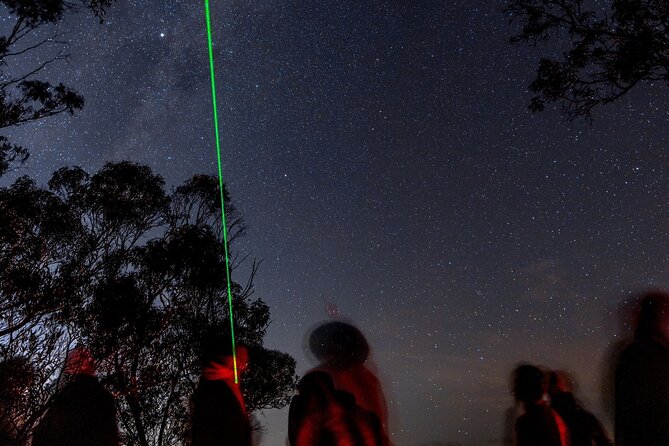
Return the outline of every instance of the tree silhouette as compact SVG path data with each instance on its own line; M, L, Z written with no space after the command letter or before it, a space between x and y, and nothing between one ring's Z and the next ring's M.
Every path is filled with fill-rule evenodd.
M669 82L669 3L662 0L613 0L610 11L604 13L588 9L589 2L581 0L507 0L505 12L511 17L511 21L521 23L521 32L511 38L511 42L537 44L554 38L568 47L558 59L540 58L536 78L528 88L535 94L529 106L532 111L542 111L548 103L556 102L561 104L563 112L571 119L583 117L590 121L595 107L613 102L642 82Z
M0 189L0 334L5 356L28 355L37 369L50 370L49 377L62 366L63 352L77 342L88 347L97 359L100 378L117 397L123 441L126 445L155 446L181 443L187 425L188 401L199 376L200 341L206 333L225 330L229 325L224 247L220 227L220 197L216 177L198 175L166 194L163 179L145 166L122 162L107 164L92 177L80 168L63 168L54 173L46 190L24 177L8 188ZM253 299L253 278L258 267L254 262L247 284L231 283L236 337L250 346L251 373L242 383L250 411L286 405L296 381L294 361L289 355L263 348L263 338L269 322L269 309L260 299ZM244 221L231 203L226 191L226 212L231 242L245 233ZM45 376L40 382L46 395L32 412L38 417L54 385ZM232 258L233 269L240 259Z
M67 59L68 55L63 49L67 44L58 33L44 34L41 30L61 20L66 13L82 9L88 9L102 21L106 10L114 0L0 0L0 4L11 14L14 20L7 34L0 36L0 129L23 124L63 113L72 114L83 107L84 99L73 89L61 83L55 84L34 78L45 68L55 62ZM4 136L0 136L0 176L11 169L13 165L25 162L28 157L28 151L24 147L13 144ZM34 62L28 57L37 50L42 51L48 48L54 52L39 62L32 63L32 67L17 73L12 67L14 62L22 61Z

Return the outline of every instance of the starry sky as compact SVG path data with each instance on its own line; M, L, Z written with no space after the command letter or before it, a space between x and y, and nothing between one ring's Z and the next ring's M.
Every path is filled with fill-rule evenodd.
M509 373L517 362L526 361L571 371L579 384L578 396L611 427L600 390L609 348L626 333L617 309L630 292L652 286L669 286L669 225L667 136L669 127L669 90L662 86L642 86L618 102L596 112L594 123L568 122L553 108L536 115L526 110L538 56L559 52L556 44L537 49L507 44L511 31L500 0L408 1L312 1L308 2L211 0L225 180L249 227L249 234L236 248L264 261L256 278L256 294L270 306L273 320L265 344L295 356L300 375L314 365L303 350L303 338L310 326L327 318L324 299L331 301L366 333L390 404L393 438L398 446L438 444L450 441L470 446L501 443L504 412L513 404L508 387ZM215 173L215 152L203 3L189 0L118 0L103 25L85 13L67 17L56 29L69 41L70 62L51 66L45 77L75 87L86 99L85 109L73 117L61 116L8 131L9 137L31 149L32 157L23 172L45 183L51 172L64 165L79 165L92 172L107 161L128 159L150 165L172 186L197 173ZM285 445L287 410L265 412L262 446ZM6 30L9 16L3 11L0 21Z

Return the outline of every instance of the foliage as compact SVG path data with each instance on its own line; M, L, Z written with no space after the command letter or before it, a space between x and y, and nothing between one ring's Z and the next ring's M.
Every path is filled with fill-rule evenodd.
M0 37L0 129L23 124L63 113L73 114L84 106L84 98L73 89L61 83L55 84L34 78L53 62L68 59L63 49L67 42L60 40L60 35L53 33L45 37L41 29L60 21L66 13L82 9L89 10L102 21L106 10L114 0L0 0L0 4L5 8L14 19L8 33ZM8 171L13 164L21 164L27 159L28 153L24 148L10 143L5 136L0 136L0 176ZM39 61L23 72L17 73L11 69L11 64L18 65L22 59L32 63L31 54L40 54Z
M67 348L78 342L88 347L97 359L100 377L117 398L124 444L146 446L180 443L186 426L189 399L199 375L200 341L205 333L223 330L229 326L224 246L220 229L220 201L216 177L198 175L166 194L163 179L145 166L122 162L108 165L92 176L79 168L63 168L54 173L46 190L24 177L8 188L0 189L0 332L6 352L0 351L3 356L17 356L17 344L39 369L58 371ZM242 384L250 410L285 406L296 381L294 360L285 354L263 348L263 338L269 322L269 309L260 299L252 299L256 263L245 287L231 282L236 337L250 346L250 373ZM229 202L226 191L226 215L229 219L228 230L233 239L244 233L243 219ZM48 391L36 402L30 421L41 411L49 395ZM39 385L51 391L49 380L43 377Z
M510 39L515 43L521 42L533 45L555 38L568 47L559 59L540 58L535 80L530 85L530 90L535 94L530 103L530 110L542 111L548 103L559 102L568 118L584 117L589 120L595 107L613 102L642 82L667 82L669 78L669 3L663 0L613 0L610 12L604 14L588 9L585 5L590 4L582 0L507 0L505 11L512 20L521 24L521 32Z

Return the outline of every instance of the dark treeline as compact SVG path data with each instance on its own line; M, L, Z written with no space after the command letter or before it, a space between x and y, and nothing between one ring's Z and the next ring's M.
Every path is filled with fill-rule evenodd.
M553 57L543 57L539 60L536 77L528 88L534 95L530 102L530 110L540 111L553 102L558 104L569 119L583 117L591 121L594 111L604 105L612 103L642 84L656 84L666 86L669 75L669 55L667 51L669 39L669 3L662 0L641 1L637 0L615 0L603 3L580 0L505 0L505 12L512 23L519 26L510 42L537 45L553 40L559 49Z
M44 189L25 176L0 192L0 358L27 370L31 379L11 415L18 438L26 438L60 386L58 379L69 350L78 345L86 346L95 361L98 379L116 396L123 443L140 446L173 444L183 436L190 398L200 373L201 340L206 333L220 331L229 326L224 246L220 229L220 199L216 177L196 176L167 194L162 179L145 166L125 162L108 164L92 176L78 168L64 168L57 171ZM295 382L295 362L288 355L263 348L263 337L269 322L269 309L261 300L252 298L255 266L246 285L232 284L236 337L249 346L250 371L243 383L248 411L287 405ZM228 200L230 242L244 234L243 221ZM233 269L239 262L233 257Z
M92 386L90 379L70 377L93 376L114 397L122 443L140 446L178 444L183 438L188 421L189 401L201 372L200 359L203 335L229 326L224 248L221 232L219 182L212 176L198 175L168 192L162 178L147 167L127 162L108 164L92 175L77 167L58 169L45 187L25 176L0 189L0 381L0 428L4 443L25 444L49 408L71 395L76 399L79 380ZM0 128L22 125L64 113L74 114L84 107L84 98L68 85L44 79L45 68L67 60L67 43L52 25L75 13L79 20L90 20L91 14L102 22L113 0L1 0L0 4L13 20L0 40ZM287 405L296 381L294 360L287 355L263 348L263 337L269 322L269 308L259 299L253 298L253 277L258 266L254 263L245 284L231 283L238 340L247 344L251 369L243 383L248 412ZM0 175L19 170L30 151L0 136ZM95 373L71 373L72 350L84 345ZM244 234L244 223L226 194L230 243ZM242 260L234 257L233 268ZM39 50L40 58L30 57Z

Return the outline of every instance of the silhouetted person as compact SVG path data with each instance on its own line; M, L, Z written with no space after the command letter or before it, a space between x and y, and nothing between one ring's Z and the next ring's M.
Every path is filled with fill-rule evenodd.
M190 446L250 446L252 442L251 426L246 410L245 401L238 385L234 381L234 367L232 349L229 336L217 336L208 340L202 360L203 372L191 401L192 408L190 432ZM248 364L248 351L244 345L238 345L236 350L238 375L244 372Z
M291 402L289 414L289 443L294 446L382 446L388 444L378 417L373 413L364 409L357 404L354 396L347 392L335 389L332 377L324 371L314 371L305 375L298 385L298 393Z
M552 408L561 416L568 428L570 441L570 446L611 446L612 444L606 432L601 424L593 414L582 407L573 395L570 380L565 372L557 371L553 371L549 373L549 385L548 390Z
M319 411L328 404L328 393L334 392L334 383L331 376L325 372L321 371L307 373L298 383L297 394L292 398L289 409L289 417L288 435L289 443L293 446L297 444L297 435L306 418L310 413Z
M615 371L620 360L621 354L634 341L634 329L638 320L639 306L639 295L626 299L622 302L618 303L615 309L615 318L610 322L615 322L616 335L608 347L602 362L602 370L600 383L601 399L603 405L604 413L609 420L615 421Z
M544 398L547 387L547 380L543 371L533 365L520 365L513 371L513 393L517 401L523 403L524 413L516 420L515 427L516 446L569 446L568 433L564 422L557 413L551 409Z
M621 446L669 446L669 296L663 292L649 292L641 298L639 316L633 342L621 353L615 374L615 419L616 443Z
M336 389L345 391L353 395L358 405L364 409L373 413L378 417L387 436L388 412L385 397L380 383L377 377L366 365L370 352L369 345L361 331L349 323L338 321L333 321L321 325L314 330L309 337L309 346L312 352L321 363L315 370L321 370L326 372L332 377Z
M32 446L119 446L119 436L116 419L116 410L114 398L101 384L95 376L95 366L89 352L81 347L71 351L68 355L65 368L63 372L65 384L62 388L54 397L47 411L33 432Z
M21 434L22 425L24 421L22 418L26 405L27 391L33 384L35 375L34 370L26 358L20 357L15 357L4 360L0 364L0 445L7 446L20 446L26 443Z

